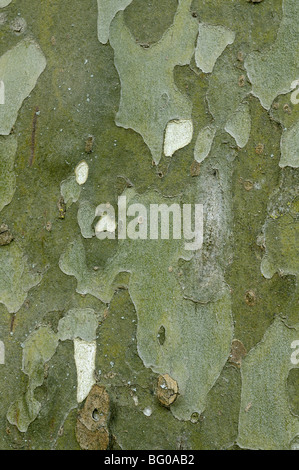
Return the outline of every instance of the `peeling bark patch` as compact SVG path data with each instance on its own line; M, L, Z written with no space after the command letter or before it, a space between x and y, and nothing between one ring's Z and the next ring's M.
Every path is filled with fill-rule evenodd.
M1 105L0 124L0 134L5 135L9 134L17 118L18 112L24 100L30 93L36 85L37 80L46 67L46 60L39 46L33 41L23 40L12 49L5 53L0 59L0 75L5 85L5 104Z
M298 197L298 175L289 173L286 177L282 178L279 189L274 194L269 202L268 215L263 230L262 242L267 249L261 263L261 271L265 278L270 279L277 272L283 275L288 274L298 276L299 272L298 251L299 218Z
M289 0L284 0L283 5L283 18L278 32L276 41L271 48L261 52L253 52L245 59L245 66L251 83L253 87L253 94L260 99L261 103L265 109L269 110L273 101L278 95L287 93L291 91L293 81L297 79L299 75L299 70L297 56L297 47L299 39L299 34L297 20L299 13L299 5L297 1Z
M88 395L92 387L95 383L95 374L94 376L95 368L96 346L96 341L88 342L84 341L78 338L74 338L74 354L77 371L77 400L80 404Z
M59 337L61 341L70 340L77 338L79 338L87 342L90 342L96 339L96 331L98 327L98 319L93 309L88 308L82 309L76 308L78 309L72 309L67 312L66 316L62 318L59 322L58 327L58 331Z
M283 132L281 140L281 154L280 167L290 166L294 168L299 168L299 120L293 126Z
M97 385L94 385L91 390L82 409L79 413L76 426L76 437L78 442L83 450L107 450L109 443L109 432L108 428L110 412L110 401L109 396L105 388Z
M235 33L227 28L220 26L214 26L202 23L199 26L199 32L195 54L196 65L205 73L212 73L216 61L228 45L233 43L235 39Z
M29 426L37 417L42 405L35 399L34 394L35 389L43 384L44 380L44 364L50 360L55 353L58 343L58 337L48 326L42 326L28 337L24 344L22 370L29 378L28 387L26 393L14 402L10 407L7 414L7 418L10 423L16 425L21 432L26 432Z
M197 162L200 163L208 156L211 150L213 142L216 132L216 127L212 126L208 126L200 130L196 141L194 152L194 157Z
M180 0L173 24L165 33L159 42L148 48L144 49L138 45L125 24L123 13L118 13L111 25L110 32L110 42L115 54L115 64L121 80L121 99L118 113L116 119L116 124L127 129L131 128L140 134L149 148L155 162L159 163L162 155L164 132L169 121L178 120L190 120L191 116L192 104L177 88L174 83L173 70L176 65L185 65L190 63L194 50L194 44L197 32L197 23L190 13L191 0Z
M58 336L61 341L70 340L74 340L74 355L77 372L77 400L79 404L86 398L95 382L95 368L96 346L96 331L98 327L98 319L93 309L88 308L84 309L72 309L67 312L67 315L60 320L58 326Z
M77 217L82 236L85 238L91 238L95 235L95 231L92 225L95 218L96 210L94 206L88 201L81 201L80 204Z
M110 25L113 19L118 11L123 10L133 1L131 0L98 0L98 38L101 43L105 44L108 42Z
M299 80L295 80L291 85L291 88L294 89L296 89L292 92L291 97L291 101L293 105L295 105L299 104L299 97L298 99L299 93Z
M14 244L7 246L1 247L0 252L0 303L4 304L10 313L16 313L20 309L27 297L27 293L30 289L38 284L42 278L42 274L35 274L30 271L26 260L24 257L22 252L18 246Z
M12 0L0 0L0 8L3 8L7 6L11 3Z
M251 128L251 119L249 107L247 104L242 104L236 111L229 119L226 124L225 129L236 141L237 145L241 148L245 147L248 142L250 136Z
M193 134L193 125L192 120L180 120L176 121L172 121L167 124L165 136L164 147L164 152L165 156L171 156L178 150L186 146L191 142Z
M3 342L4 341L0 341L0 365L4 365L5 363L5 346Z
M241 370L242 376L242 389L241 408L239 422L239 428L238 445L244 448L267 450L289 450L291 441L299 434L299 417L294 417L290 410L286 386L289 373L294 367L290 361L291 351L290 345L298 336L298 325L294 328L288 328L278 317L267 331L263 339L247 356L243 361ZM250 402L250 409L247 407Z
M159 402L163 405L167 407L174 403L177 398L178 394L178 383L167 374L164 375L160 375L158 379L157 388L157 395Z
M217 62L209 79L209 88L206 96L210 111L214 118L214 125L219 129L223 129L226 125L228 120L233 120L233 124L234 134L241 137L248 134L248 118L246 118L247 112L246 107L246 103L242 104L246 98L250 91L250 85L246 83L241 88L239 85L240 72L229 60L225 60L220 57ZM239 116L238 119L244 119L246 126L243 132L238 120L235 121L234 116L237 112ZM234 130L236 126L237 131Z
M76 182L80 185L81 185L85 184L88 178L89 170L88 164L84 161L81 161L77 166L75 170Z
M193 255L184 251L184 240L157 240L153 243L135 240L134 251L130 240L118 240L118 250L114 257L108 260L107 265L95 271L87 267L85 251L81 240L77 239L68 248L60 260L60 267L64 273L74 276L77 280L77 293L90 294L109 304L113 295L113 281L120 272L130 272L130 294L135 305L138 317L137 337L139 354L146 367L151 367L153 371L162 374L167 373L177 381L181 395L171 407L172 413L180 419L188 420L194 410L200 414L204 410L207 395L217 379L229 356L233 332L231 312L230 295L225 287L218 266L218 276L209 262L206 266L202 261L201 252L195 269L197 273L202 269L211 276L206 282L210 282L209 287L213 293L207 304L196 303L183 296L189 293L184 290L174 274L177 270L179 260L182 256L188 262ZM131 187L125 193L130 203L141 203L145 206L155 203L167 203L167 199L154 191L148 192L141 196L137 195ZM156 337L162 325L166 332L165 341L159 342ZM199 181L195 188L196 202L200 201L198 189L203 182ZM218 231L215 249L219 255L219 241L220 233ZM208 225L215 226L215 221L208 210L210 218ZM185 357L189 357L190 367L186 367ZM213 209L214 215L218 221L219 213ZM211 239L206 241L210 246L215 244ZM199 301L203 302L197 286ZM202 291L205 296L207 289L203 287ZM221 223L222 230L225 230L225 224ZM206 189L210 194L210 184ZM147 266L146 276L143 266ZM169 266L173 268L170 276ZM162 353L161 348L168 352ZM227 238L222 242L227 244Z
M80 197L81 192L81 188L79 184L77 182L75 176L70 176L69 178L63 181L62 182L60 186L61 195L68 209L73 203L77 202Z

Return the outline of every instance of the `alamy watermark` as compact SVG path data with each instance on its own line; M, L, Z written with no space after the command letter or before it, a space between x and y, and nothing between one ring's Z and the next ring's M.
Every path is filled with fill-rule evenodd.
M139 203L134 203L128 206L126 196L120 196L118 199L118 220L116 221L116 212L113 206L109 204L102 204L97 207L95 216L100 218L95 228L96 237L102 240L106 238L112 239L116 239L116 231L118 240L132 239L130 240L167 240L171 239L176 240L185 239L185 250L195 251L201 249L203 244L203 204L182 204L174 203L170 205L164 204L150 204L148 208L144 205Z

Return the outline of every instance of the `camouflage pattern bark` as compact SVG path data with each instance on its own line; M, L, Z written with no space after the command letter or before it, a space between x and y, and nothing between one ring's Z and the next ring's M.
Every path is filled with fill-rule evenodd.
M0 0L0 449L296 449L299 445L298 301L299 125L299 3L295 0L80 0ZM204 204L204 237L202 249L187 252L182 240L123 240L95 237L99 225L112 234L115 222L100 218L95 208L101 203L116 207L121 195L131 204Z

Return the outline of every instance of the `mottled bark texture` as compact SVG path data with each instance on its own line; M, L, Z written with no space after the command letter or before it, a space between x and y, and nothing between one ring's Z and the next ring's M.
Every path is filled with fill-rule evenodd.
M0 449L294 449L299 447L299 352L298 294L299 154L299 1L291 0L0 0L0 439ZM203 247L188 252L183 240L112 239L118 221L96 208L101 204L116 208L120 196L131 204L202 204L204 217ZM144 216L137 219L141 231ZM98 239L103 230L108 238Z

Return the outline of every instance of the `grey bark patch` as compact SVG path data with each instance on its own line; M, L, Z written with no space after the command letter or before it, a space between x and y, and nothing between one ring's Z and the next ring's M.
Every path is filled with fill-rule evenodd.
M11 3L12 0L0 0L0 8L3 8L7 6Z
M116 119L116 124L127 129L131 128L140 134L151 151L153 159L157 164L160 160L162 155L164 132L169 121L176 120L190 120L191 116L192 104L177 88L174 83L173 70L176 65L184 65L189 64L194 52L194 44L197 32L197 22L191 15L189 9L191 4L191 0L184 1L180 0L173 24L165 33L159 42L146 49L142 48L138 45L125 24L123 13L118 13L112 23L110 31L110 42L115 54L115 64L121 80L121 99L118 113Z
M92 225L95 218L96 210L94 206L88 201L81 201L80 204L78 211L78 215L77 215L79 227L80 227L81 233L84 238L91 238L95 236L95 231Z
M290 274L298 277L299 273L298 246L299 221L298 216L299 212L298 203L298 173L290 173L283 176L279 187L274 193L270 200L268 208L268 215L263 228L263 235L259 243L263 244L266 250L261 263L261 273L269 280L277 272L283 275Z
M241 104L235 112L229 119L226 124L225 129L236 141L237 145L241 148L245 147L249 139L251 130L251 118L250 114L249 105L245 104Z
M12 49L5 53L0 59L0 74L5 86L5 104L1 105L0 122L0 134L5 135L9 134L17 118L18 112L24 100L30 93L36 85L37 80L46 67L46 59L39 46L33 41L23 40Z
M109 36L109 31L111 22L115 16L118 11L123 10L133 1L131 0L98 0L98 38L100 42L104 44L107 43Z
M297 20L299 13L299 3L292 0L284 0L283 5L283 18L278 32L276 41L271 48L261 52L254 52L247 56L245 62L245 66L250 80L253 86L253 94L260 99L261 103L265 109L269 110L273 101L278 95L289 93L292 89L292 82L298 79L299 71L297 56L297 46L299 38L299 34Z
M96 331L98 327L98 319L93 309L86 308L88 309L73 309L68 311L66 316L59 321L58 331L60 340L63 341L68 340L66 339L72 340L76 338L80 338L88 342L96 339Z
M288 450L291 442L299 433L299 418L293 416L290 410L286 385L290 370L294 368L290 359L292 350L291 343L298 338L298 325L294 328L289 328L277 317L273 324L267 331L263 339L247 356L243 361L241 370L242 376L242 393L239 428L238 444L242 447L249 449L276 450Z
M212 147L213 142L216 132L216 127L215 127L211 125L200 130L196 141L194 152L194 157L197 162L200 163L208 156Z
M4 304L10 313L16 313L20 309L27 297L27 293L30 289L38 284L42 278L42 274L35 274L31 272L24 256L20 248L15 243L10 245L1 247L0 252L0 303Z
M0 341L0 365L4 365L5 363L5 346L3 342L4 341Z
M70 177L63 181L62 182L60 186L61 195L68 209L73 203L74 203L78 201L79 198L81 193L81 189L80 185L76 182L76 177L74 176L70 176Z
M216 61L228 45L233 43L235 39L235 33L227 28L220 26L214 26L202 23L199 26L199 32L195 54L196 65L205 73L212 73Z
M290 166L294 168L299 168L299 120L290 128L284 131L282 135L281 142L281 154L280 167Z
M54 354L58 345L58 337L48 326L42 326L28 337L24 344L22 370L29 378L28 388L25 394L12 403L7 413L7 418L10 423L16 425L21 432L26 432L30 424L37 418L41 405L34 396L35 389L43 384L44 380L44 364L50 360Z

